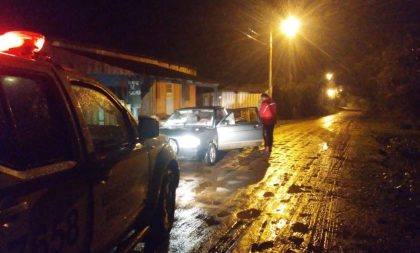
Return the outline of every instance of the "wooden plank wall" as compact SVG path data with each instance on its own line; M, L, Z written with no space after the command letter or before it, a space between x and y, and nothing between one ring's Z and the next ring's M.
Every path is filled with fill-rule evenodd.
M223 106L227 108L232 108L251 107L255 107L259 106L260 95L259 93L237 92L222 91L219 93L221 97L221 106Z

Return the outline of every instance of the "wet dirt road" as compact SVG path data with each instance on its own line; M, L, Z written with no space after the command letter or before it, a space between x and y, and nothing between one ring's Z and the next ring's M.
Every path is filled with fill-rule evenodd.
M342 112L321 118L280 125L275 130L275 140L272 154L267 156L257 149L245 149L228 152L214 167L203 166L200 162L181 162L181 179L177 194L176 220L171 235L168 252L175 252L387 252L409 252L418 246L419 233L408 231L405 235L405 245L389 244L388 240L395 240L397 236L387 232L394 223L390 222L395 214L383 215L381 210L372 205L369 199L362 201L361 192L364 188L363 178L375 175L363 172L371 169L371 164L377 164L378 155L374 152L364 156L368 151L360 152L364 148L369 148L368 130L360 121L360 112ZM409 229L416 232L417 226Z

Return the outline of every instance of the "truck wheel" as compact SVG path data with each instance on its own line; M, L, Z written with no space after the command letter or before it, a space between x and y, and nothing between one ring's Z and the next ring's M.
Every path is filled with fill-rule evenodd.
M157 209L153 217L151 226L151 230L146 239L145 252L154 252L153 250L165 241L169 239L169 234L173 224L174 220L175 205L176 191L176 179L177 175L172 169L168 169L163 179L161 187L159 196Z
M207 165L214 165L217 161L218 155L218 151L216 145L214 143L210 143L208 147L207 152L206 152L204 160Z

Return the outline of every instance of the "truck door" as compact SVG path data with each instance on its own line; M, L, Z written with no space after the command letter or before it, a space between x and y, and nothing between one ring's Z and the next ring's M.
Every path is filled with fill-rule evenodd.
M137 141L137 131L127 111L105 90L97 86L78 81L72 83L72 88L75 99L83 115L81 120L86 127L85 136L87 141L92 143L94 150L90 161L93 181L94 213L93 245L91 251L102 251L115 243L135 222L144 207L149 184L149 161L147 149Z
M5 62L0 59L0 252L81 252L88 249L88 202L89 198L88 173L79 166L80 153L78 149L77 136L70 113L67 109L61 87L50 70L45 67L41 67L34 63L26 64L9 61Z
M257 111L257 108L253 107L248 107L246 108L231 109L227 117L221 122L217 125L218 141L218 148L222 150L239 148L257 146L262 143L262 125L260 122Z

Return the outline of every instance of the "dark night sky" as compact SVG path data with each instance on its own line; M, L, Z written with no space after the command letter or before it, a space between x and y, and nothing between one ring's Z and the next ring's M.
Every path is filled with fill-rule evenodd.
M228 74L224 76L222 63L229 64L229 59L223 52L230 51L236 47L235 42L238 38L246 43L251 43L243 35L233 30L232 9L235 5L227 4L219 0L208 1L204 0L200 1L189 0L179 1L162 1L158 0L148 1L42 1L1 0L0 20L0 30L6 30L21 29L37 31L51 38L63 39L74 42L101 47L146 55L196 67L202 77L215 80L232 78ZM265 57L265 48L261 49L261 57ZM262 47L251 42L257 49Z
M336 32L332 27L335 18L340 16L340 1L325 0L321 1L291 1L255 0L166 0L152 0L98 1L80 0L66 1L28 0L0 0L0 32L20 29L37 31L51 38L62 39L74 42L150 56L196 67L200 77L227 83L265 83L267 73L267 47L249 39L242 33L251 28L260 33L259 39L267 42L267 24L270 14L277 16L284 15L291 6L299 15L303 15L307 23L311 22L311 27L303 31L310 37L306 41L301 39L294 44L300 50L287 55L281 50L287 42L280 38L275 38L275 47L274 71L280 73L284 66L281 62L288 57L295 57L294 67L301 73L306 74L316 71L323 71L335 62L333 51L328 51L326 38L333 43L331 36ZM311 38L310 34L317 35ZM292 6L290 2L297 3ZM269 10L275 10L272 14Z

